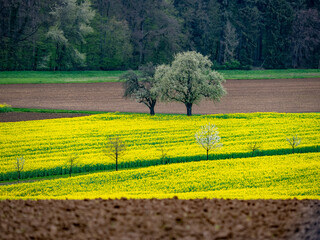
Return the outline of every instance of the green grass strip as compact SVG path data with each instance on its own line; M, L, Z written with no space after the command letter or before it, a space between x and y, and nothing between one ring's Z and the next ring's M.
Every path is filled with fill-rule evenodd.
M0 74L0 84L36 84L59 83L86 83L109 82L118 82L120 81L119 77L127 71L2 71ZM217 70L222 73L226 79L276 79L307 78L320 78L320 69L283 69L279 70Z

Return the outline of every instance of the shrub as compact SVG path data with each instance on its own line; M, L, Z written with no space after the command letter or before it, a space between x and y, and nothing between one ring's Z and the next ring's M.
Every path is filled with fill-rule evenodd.
M1 104L0 105L0 112L12 112L13 110L11 106L12 105L9 105L5 103Z

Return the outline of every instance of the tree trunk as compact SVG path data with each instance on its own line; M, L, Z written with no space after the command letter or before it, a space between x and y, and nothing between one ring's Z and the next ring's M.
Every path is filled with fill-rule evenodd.
M150 109L150 114L151 116L155 115L154 108L154 106L151 106Z
M207 148L206 152L207 150L207 160L209 160L209 155L208 157L209 151Z
M262 62L262 54L263 40L262 31L260 31L259 36L257 40L256 55L255 66L260 66Z
M116 171L118 171L118 154L116 152Z
M35 71L36 69L36 49L34 37L33 36L32 45L32 50L33 48L32 53L32 60L33 58L32 65L32 70Z
M156 101L152 101L152 102L149 107L150 111L150 115L152 116L155 115L154 106L155 108Z
M142 41L143 40L139 41L139 63L142 64L143 62L144 57L143 54L143 45Z
M192 103L186 103L185 106L186 104L187 112L187 116L192 116Z
M224 52L223 49L224 51L223 47L224 45L223 38L223 34L221 34L219 44L219 48L218 63L221 64L222 64L223 60L223 56Z

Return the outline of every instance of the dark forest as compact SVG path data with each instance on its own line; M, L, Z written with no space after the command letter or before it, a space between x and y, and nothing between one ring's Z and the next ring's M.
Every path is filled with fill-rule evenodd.
M136 69L141 65L151 62L155 64L169 63L173 58L175 53L192 50L208 56L216 69L320 68L320 31L319 0L179 0L15 0L0 0L0 70L117 70Z

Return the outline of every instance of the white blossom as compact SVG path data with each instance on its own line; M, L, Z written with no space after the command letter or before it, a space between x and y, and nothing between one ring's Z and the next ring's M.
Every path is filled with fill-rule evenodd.
M221 138L219 135L219 133L216 126L210 123L208 123L208 124L201 127L201 128L195 135L196 140L198 144L204 148L207 152L207 160L209 151L221 148L222 147Z

